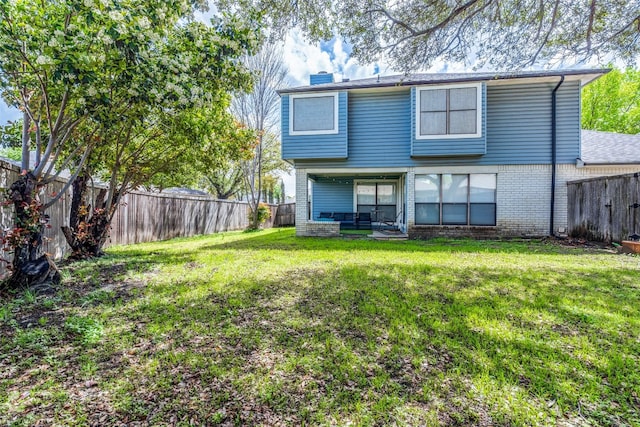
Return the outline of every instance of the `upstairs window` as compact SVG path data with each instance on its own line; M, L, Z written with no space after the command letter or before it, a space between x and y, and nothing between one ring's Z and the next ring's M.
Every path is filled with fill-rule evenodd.
M321 94L290 95L289 130L289 135L305 135L338 134L338 93L327 94L326 92Z
M424 87L417 89L416 104L416 139L468 138L481 137L481 84L467 84L467 85Z

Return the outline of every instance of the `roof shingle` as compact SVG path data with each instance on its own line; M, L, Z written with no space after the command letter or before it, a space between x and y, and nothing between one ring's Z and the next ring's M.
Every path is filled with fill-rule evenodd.
M640 165L640 135L635 135L607 132L587 130L582 130L582 136L581 159L586 165L625 164L636 164Z
M288 88L281 89L277 93L287 93L332 90L344 90L400 86L406 86L430 84L464 82L534 78L548 78L562 76L575 76L584 78L585 84L601 75L606 74L610 69L599 69L575 69L493 72L457 73L430 73L406 74L387 76L383 76L361 79Z

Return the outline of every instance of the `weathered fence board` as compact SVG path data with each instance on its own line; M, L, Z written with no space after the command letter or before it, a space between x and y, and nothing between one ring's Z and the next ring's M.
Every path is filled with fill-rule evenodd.
M568 229L571 236L609 242L625 240L635 233L640 235L640 173L594 178L576 181L568 182Z
M249 222L248 202L220 200L205 196L140 192L132 192L124 197L113 220L107 246L118 244L130 244L170 239L176 237L186 237L248 228ZM50 216L50 227L45 232L45 250L57 259L62 258L69 250L61 230L61 226L68 225L71 196L70 191L47 211ZM19 168L0 159L0 187L6 190L19 176ZM274 226L294 225L293 217L289 218L288 213L291 208L285 204L283 220L279 213L280 209L278 205L271 205L272 217L263 226L267 228ZM63 190L65 181L59 179L46 187L40 194L41 201L45 202L50 199L49 194ZM3 229L11 227L13 223L13 208L8 207L0 209L0 224ZM6 273L5 263L0 263L0 278Z
M289 203L277 205L277 210L274 216L274 227L290 226L295 226L295 203Z

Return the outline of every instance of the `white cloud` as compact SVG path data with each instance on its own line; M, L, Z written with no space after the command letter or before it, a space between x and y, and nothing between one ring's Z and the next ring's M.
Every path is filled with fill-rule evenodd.
M309 84L309 75L324 71L333 73L335 81L340 81L344 78L352 79L360 79L374 76L378 74L387 75L396 73L386 63L370 64L362 65L349 54L349 47L339 36L327 44L324 50L318 45L310 44L304 37L301 31L293 28L287 35L284 45L284 59L289 69L289 80L291 86L304 86ZM325 49L331 49L330 53Z
M374 64L361 64L354 58L349 55L350 47L340 36L323 45L324 49L319 45L310 44L304 37L301 31L293 28L288 34L284 44L284 59L289 69L289 83L291 87L309 85L309 75L324 71L333 73L335 81L341 81L344 77L353 80L373 77L379 75L383 76L401 73L392 68L384 58ZM477 71L483 71L483 66L474 71L473 66L477 66L477 59L470 66L460 62L454 63L436 60L426 72L437 73L455 73Z
M299 30L295 29L290 31L285 40L284 47L284 60L289 69L289 78L291 86L300 86L309 84L309 75L317 73L321 71L333 72L333 66L328 53L321 50L319 46L314 46L306 42L302 34Z

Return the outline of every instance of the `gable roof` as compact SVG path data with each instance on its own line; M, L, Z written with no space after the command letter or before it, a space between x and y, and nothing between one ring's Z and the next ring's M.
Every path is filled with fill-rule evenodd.
M561 75L570 80L579 80L583 86L611 70L599 68L597 69L537 70L533 71L491 72L459 73L429 73L407 74L374 77L370 78L312 85L303 86L278 90L280 94L288 93L336 90L347 90L406 86L465 82L496 81L502 81L532 79L540 79L555 82Z
M582 130L581 161L586 165L607 165L636 164L640 165L640 134L634 135L588 130Z

